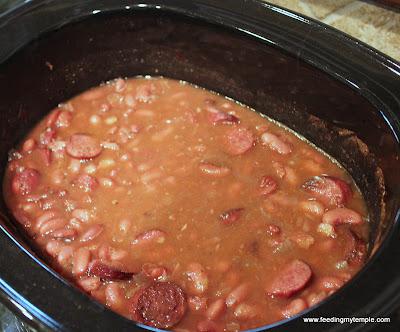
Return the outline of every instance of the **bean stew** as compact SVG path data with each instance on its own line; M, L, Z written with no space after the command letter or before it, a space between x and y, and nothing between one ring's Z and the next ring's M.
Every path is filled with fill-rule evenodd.
M121 315L149 326L177 331L239 331L261 326L290 317L318 303L341 287L363 266L366 256L369 229L366 205L360 192L351 177L337 162L293 131L232 100L187 83L163 78L117 79L87 91L58 106L30 132L18 148L10 152L3 188L7 204L15 217L47 258L51 266L85 292Z

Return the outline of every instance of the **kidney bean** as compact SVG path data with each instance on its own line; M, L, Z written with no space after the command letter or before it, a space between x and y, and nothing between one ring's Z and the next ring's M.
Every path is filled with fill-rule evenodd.
M124 304L125 297L124 293L122 289L118 284L114 283L111 283L106 286L105 291L106 301L107 305L108 305L113 308L119 307Z
M153 229L139 234L136 237L133 241L132 244L142 244L154 242L161 244L165 242L166 237L166 233L164 231L157 229Z
M206 271L201 264L197 263L191 263L188 267L188 268L185 274L191 282L190 286L189 288L192 293L199 295L204 293L208 288L209 281L208 278Z
M259 183L259 187L260 189L259 191L261 196L267 196L273 193L277 190L278 186L277 182L270 176L265 175L265 176L262 177Z
M113 280L127 280L131 279L134 274L134 273L130 272L126 272L121 270L117 267L105 263L99 260L95 260L90 263L88 272L89 274L90 275L98 277L102 280L110 281Z
M72 211L71 215L75 218L83 222L88 222L90 218L90 214L88 210L86 209L76 209Z
M275 296L284 297L289 297L303 289L309 281L311 279L312 273L311 269L308 264L300 260L296 259L286 265L279 271L277 275L273 280L271 284L267 288L267 294Z
M101 152L102 148L98 140L91 136L86 134L73 134L67 143L66 147L66 151L71 157L79 159L89 159L97 157Z
M313 306L317 304L326 298L326 296L327 296L325 292L320 292L316 293L311 293L311 294L307 296L306 301L309 307Z
M39 230L39 234L42 235L46 235L51 233L55 231L63 228L66 226L67 222L65 219L61 218L53 218L43 223Z
M86 192L91 192L95 190L98 186L99 183L98 182L96 178L90 175L86 174L82 174L77 178L76 182L75 182L78 187Z
M11 188L14 193L20 195L26 195L31 193L39 186L40 180L40 173L36 169L30 168L26 168L20 172L15 173L14 177L12 179Z
M226 309L226 305L224 299L222 299L220 298L211 303L208 307L205 313L206 318L210 320L215 320L222 316Z
M143 272L146 276L151 278L155 280L162 281L166 280L168 273L167 269L165 267L156 265L155 264L147 263L148 264L143 264L142 269Z
M22 151L25 152L30 152L35 148L36 144L36 143L35 139L31 138L29 138L23 143L22 147Z
M74 229L70 229L62 228L64 229L59 229L52 232L51 233L51 237L57 239L67 239L71 240L75 238L77 234L76 230Z
M307 304L303 299L299 298L292 300L287 307L285 307L282 311L282 316L288 318L289 318L297 314L306 309L307 309L308 305Z
M201 162L199 166L201 172L207 175L214 177L224 177L230 174L230 170L228 167L222 166L218 166L214 164L206 162Z
M123 92L121 91L125 90L126 86L126 82L125 80L121 78L117 78L114 82L115 87L115 91L118 92Z
M300 203L300 205L302 209L303 210L310 213L310 214L318 216L322 216L324 212L324 208L322 204L317 201L314 201L308 200Z
M128 256L128 252L122 249L116 249L110 246L104 245L102 245L99 249L99 256L101 259L115 261L121 260L127 257Z
M330 210L324 213L322 217L322 221L323 223L328 224L335 226L345 224L351 224L358 225L363 223L363 220L360 214L353 210L346 208L335 208L337 209Z
M93 240L95 238L101 234L104 230L104 225L100 224L96 224L91 226L81 235L80 240L81 242L85 242Z
M209 105L205 107L207 111L208 111L207 116L209 122L214 125L219 124L235 124L240 122L239 118L232 114L225 112L219 110L213 106Z
M315 195L318 198L325 204L331 206L340 206L345 204L352 196L352 191L349 185L344 181L338 178L330 176L316 176L306 181L302 186L303 190L310 193Z
M189 296L188 299L188 304L190 309L194 311L202 311L206 310L207 306L207 298L205 297L193 296Z
M252 133L249 129L238 127L233 127L226 132L224 146L225 152L229 154L234 156L243 154L249 150L253 147L255 143L255 139Z
M84 247L80 247L82 248L78 248L73 254L73 255L72 264L73 262L72 272L75 276L79 276L85 274L89 266L90 259L91 255L90 250Z
M236 223L240 218L244 209L242 208L234 208L236 209L231 209L224 212L220 214L219 219L223 225L231 225Z
M237 287L230 292L226 298L225 302L227 307L232 307L240 303L244 300L246 299L250 292L250 285L247 283L243 283Z
M273 167L275 171L277 176L282 179L284 178L286 174L286 170L284 166L279 162L275 161L272 162L272 167Z
M73 256L74 250L71 246L63 246L61 250L59 252L57 256L57 260L60 265L69 265L71 260Z
M46 252L51 256L56 257L62 249L64 245L61 241L57 240L50 240L46 245Z
M267 132L266 132L261 135L261 139L262 143L266 145L272 150L279 153L279 154L286 155L292 152L292 149L290 145L282 140L281 138L274 134Z
M254 305L250 305L246 303L241 303L235 308L234 313L234 315L237 319L242 320L250 320L255 318L255 317L259 315L259 309Z
M214 322L210 320L202 320L204 321L200 321L197 325L197 331L200 332L216 332L221 331L221 330L218 325Z
M38 217L37 216L36 223L36 228L39 229L43 224L49 220L54 218L55 216L56 218L56 212L51 210L50 210L43 213Z
M72 117L72 113L68 111L61 111L58 115L55 123L56 127L60 128L65 127L69 127L71 123Z
M99 278L95 277L83 277L85 278L78 279L77 282L80 287L85 291L87 292L91 292L97 290L101 286L101 282Z
M56 131L52 128L46 128L46 130L41 133L39 137L39 141L42 146L47 146L52 142L55 140L56 135Z

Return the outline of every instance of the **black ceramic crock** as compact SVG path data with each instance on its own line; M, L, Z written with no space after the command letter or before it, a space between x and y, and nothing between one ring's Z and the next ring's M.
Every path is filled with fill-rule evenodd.
M90 87L119 76L158 75L185 80L216 91L240 101L282 122L297 131L335 157L348 169L365 195L371 218L370 258L364 268L344 287L317 306L295 317L255 330L298 331L314 330L337 331L364 331L374 328L375 324L305 324L303 317L388 317L400 303L399 233L400 167L399 155L400 75L399 64L365 45L321 24L274 6L251 0L226 1L208 0L191 1L185 0L160 1L144 0L62 1L38 0L29 2L0 16L0 169L3 176L9 150L18 143L31 127L58 103ZM139 331L143 328L96 303L54 272L45 262L45 257L31 245L17 226L6 207L2 196L1 200L0 263L0 285L3 301L33 324L41 324L55 330L68 331ZM396 328L393 324L379 324L380 331Z

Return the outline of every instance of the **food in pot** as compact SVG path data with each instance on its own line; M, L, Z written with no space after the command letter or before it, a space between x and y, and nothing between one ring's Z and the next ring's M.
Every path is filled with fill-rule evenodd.
M17 149L11 152L4 183L6 202L15 217L46 256L50 265L84 291L113 310L133 320L154 327L179 331L237 331L257 327L295 315L319 302L337 290L361 268L365 260L368 234L368 216L364 200L349 174L336 162L304 139L283 126L234 101L186 83L162 78L137 78L128 80L118 79L88 91L60 105L36 126Z

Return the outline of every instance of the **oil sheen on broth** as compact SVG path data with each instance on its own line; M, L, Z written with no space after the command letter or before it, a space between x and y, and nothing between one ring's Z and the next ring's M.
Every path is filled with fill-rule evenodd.
M338 289L356 273L364 263L368 233L367 211L362 196L348 173L329 157L284 127L233 101L187 83L161 78L136 78L127 80L118 79L80 94L51 111L28 135L16 150L11 151L3 187L8 206L17 220L43 252L50 265L92 297L124 316L151 326L178 331L237 331L257 327L290 317L316 304Z

